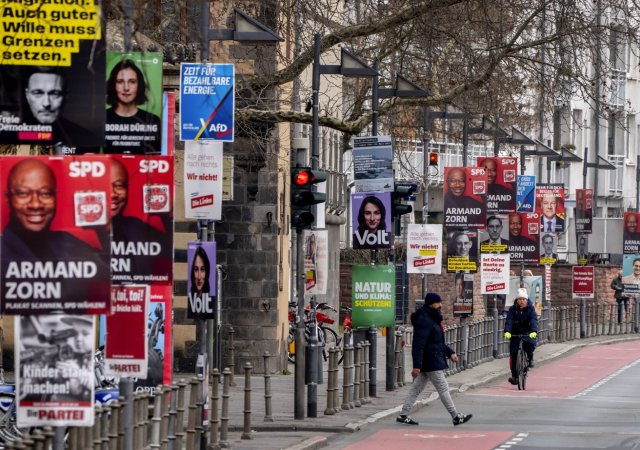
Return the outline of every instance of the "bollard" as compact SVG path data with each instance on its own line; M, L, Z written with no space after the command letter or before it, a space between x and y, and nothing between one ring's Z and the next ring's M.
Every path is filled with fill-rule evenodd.
M361 352L360 360L361 364L360 373L360 392L359 397L361 405L363 405L366 403L365 396L366 372L365 356L367 348L366 347L366 341L361 343L360 354Z
M250 362L246 362L244 366L245 378L244 395L244 409L243 413L244 419L244 423L243 432L240 439L247 440L252 440L251 429L251 379L252 365Z
M228 367L223 370L223 384L222 403L220 436L220 447L224 448L228 447L228 443L227 438L228 434L229 410L229 393L232 374Z
M160 428L161 417L162 413L161 408L161 402L156 400L154 403L154 409L153 416L151 420L151 430L150 449L160 449L160 441L161 437Z
M341 407L344 410L348 410L352 408L352 405L350 404L351 380L350 376L351 370L351 362L353 347L345 344L343 350L344 355L343 358L343 401Z
M168 439L167 446L167 450L175 450L176 434L176 421L177 407L178 385L171 385L169 388L171 393L170 398L170 402L168 414L168 421L167 428L168 426L167 439Z
M35 429L32 434L32 438L34 441L34 450L45 450L45 436L43 435L41 430L37 429ZM98 450L100 450L100 447L98 447Z
M362 406L360 399L360 385L361 357L361 353L362 348L361 343L357 343L355 347L354 354L354 382L353 380L354 388L353 397L355 406L358 407Z
M196 438L197 405L199 395L198 382L195 378L190 381L189 386L190 391L187 422L186 437L186 450L195 450Z
M118 431L119 425L118 427L120 405L117 399L110 404L111 412L111 416L109 424L109 437L108 448L113 449L118 449L118 442L119 438Z
M171 386L163 386L161 394L160 399L162 403L161 407L162 417L160 424L160 438L161 450L167 450L169 443L169 429L170 407L170 399L172 388Z
M102 407L103 412L101 416L101 443L100 450L109 450L109 429L110 419L112 412L111 405L106 405Z
M235 362L235 358L234 337L235 331L231 325L228 332L229 334L229 345L228 366L230 369L230 379L229 384L232 388L236 386L234 379Z
M265 410L264 422L273 422L272 411L272 405L271 401L272 397L271 392L271 385L269 365L269 361L270 355L268 351L265 351L263 355L264 361L264 388Z
M196 404L196 410L195 433L195 447L199 449L205 445L203 441L206 432L203 421L204 414L203 414L206 398L202 396L204 380L200 374L197 376L198 386L197 384L198 393Z
M212 372L211 381L211 399L210 422L210 442L206 450L216 450L221 449L218 442L219 436L219 392L220 374L217 368L214 368Z
M101 450L101 418L103 411L100 405L95 405L94 410L94 424L92 428L92 444L93 450Z
M370 365L371 363L370 358L372 343L368 340L363 343L363 350L364 370L362 370L363 378L362 376L363 386L363 403L371 403L370 396L372 394L370 386L371 386L371 378Z
M176 434L175 432L176 437L174 450L182 450L184 443L185 439L184 422L184 416L185 410L184 406L185 402L186 390L187 383L183 380L178 381L178 393L176 403L176 417L175 424Z
M335 414L334 402L333 391L333 373L335 369L334 364L334 360L333 356L335 352L335 348L330 348L328 351L329 356L328 359L327 384L326 391L327 393L326 398L327 404L326 408L324 412L325 415L331 415Z
M335 348L334 354L333 356L334 360L333 383L333 401L334 413L338 413L341 409L339 405L339 361L341 352L339 348Z
M395 345L394 354L395 356L394 361L394 365L396 377L394 389L401 386L400 381L401 383L400 363L401 341L402 337L400 331L395 331Z
M399 363L401 378L401 386L407 385L405 376L406 374L405 353L405 349L407 342L407 338L408 334L406 331L406 327L403 327L403 335L401 339L400 351L399 356L400 354L400 365ZM405 341L403 346L402 339Z
M122 415L122 419L123 450L132 450L133 442L133 380L127 376L120 379L119 386L120 397L123 401L121 409Z

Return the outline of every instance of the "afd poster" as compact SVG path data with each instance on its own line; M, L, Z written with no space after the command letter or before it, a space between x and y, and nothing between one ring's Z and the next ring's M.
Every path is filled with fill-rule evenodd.
M0 144L35 144L56 146L59 153L76 153L85 150L95 150L104 144L105 96L105 32L102 28L102 14L99 1L90 0L81 2L47 2L31 1L2 2L2 38L0 45Z
M485 199L487 214L507 213L515 211L516 203L516 182L518 163L518 159L514 157L479 157L477 160L477 166L485 169L487 176L487 191Z
M367 328L371 326L380 327L389 327L394 325L395 321L395 267L391 265L353 265L352 270L352 322L354 328Z
M180 140L211 140L227 142L234 142L235 75L233 64L208 64L182 63L180 78Z
M371 192L352 194L351 202L352 206L352 230L353 228L352 244L354 249L367 249L390 248L393 242L391 211L391 194L387 192L383 193Z
M223 151L223 146L222 142L204 141L186 141L184 159L184 192L185 218L213 220L221 220L221 205L222 201L224 164Z
M110 166L108 156L94 156L48 157L44 156L4 156L0 162L0 178L4 184L4 196L0 213L2 234L0 238L0 280L1 306L4 314L48 314L55 311L71 314L93 314L109 312L110 298L110 236L107 232L111 194Z
M534 212L535 208L535 194L536 180L535 176L525 175L519 175L517 178L517 185L516 208L516 212Z
M123 285L112 287L112 313L106 316L105 375L109 376L146 378L148 369L146 329L150 296L149 285Z
M190 318L211 319L215 319L217 311L217 305L216 301L217 289L216 270L217 264L216 243L211 241L198 241L187 243L187 265L188 269L187 282L187 291L188 303L187 316Z
M407 236L407 273L440 274L442 270L442 262L443 244L442 240L443 228L441 224L409 224Z
M393 154L391 136L368 136L366 137L354 137L352 154L354 173L355 192L394 192L393 164Z
M139 52L124 53L120 52L107 52L106 111L105 153L134 154L160 154L161 144L162 86L162 53L156 52L143 53Z

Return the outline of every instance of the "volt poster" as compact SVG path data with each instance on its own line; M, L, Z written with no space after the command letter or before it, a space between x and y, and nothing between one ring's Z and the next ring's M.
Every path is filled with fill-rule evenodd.
M443 228L441 224L409 224L407 238L407 273L440 274L442 270L442 249L443 245L442 238Z
M186 141L185 145L184 168L184 188L185 218L213 220L221 220L221 208L223 188L224 169L223 146L222 142L204 141Z
M180 140L210 140L228 142L234 142L235 75L233 64L208 64L182 63L180 79Z
M354 328L368 327L372 326L379 327L389 327L394 325L395 321L395 271L394 266L388 265L373 266L369 265L353 265L352 270L352 322Z
M217 310L216 297L216 269L217 265L216 258L216 243L212 241L196 241L187 243L187 261L188 271L187 286L188 308L187 313L189 318L210 319L215 319Z

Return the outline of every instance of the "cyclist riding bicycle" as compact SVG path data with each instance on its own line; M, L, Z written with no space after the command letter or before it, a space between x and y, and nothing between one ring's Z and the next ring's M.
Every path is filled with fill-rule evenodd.
M512 376L508 380L512 385L517 385L516 361L519 345L519 340L522 339L524 349L527 354L529 361L529 368L533 368L533 354L536 346L536 342L538 327L538 318L533 304L528 298L527 290L519 287L514 304L509 309L505 323L504 334L505 339L510 340L510 356L509 361ZM515 337L511 339L512 335L525 335L525 337Z

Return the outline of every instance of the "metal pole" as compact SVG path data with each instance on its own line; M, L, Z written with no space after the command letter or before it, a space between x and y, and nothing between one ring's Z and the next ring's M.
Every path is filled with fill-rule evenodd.
M423 181L424 185L422 215L422 224L428 224L429 199L429 139L430 141L429 131L430 109L425 106L423 117ZM421 299L424 299L427 289L427 274L422 274L422 295Z
M298 313L296 326L295 345L295 373L294 396L294 418L302 421L305 417L305 363L304 320L304 282L303 277L304 273L303 266L304 263L299 250L297 251L296 272L297 301L298 305L297 309ZM302 230L296 230L296 249L302 249L304 244Z
M521 144L520 149L520 171L523 176L526 170L525 157L525 146ZM521 260L520 265L520 288L524 287L524 260Z
M372 92L372 135L377 137L378 131L378 122L379 100L379 96L378 91L379 85L378 62L376 59L373 67L377 74L373 77Z
M586 335L586 323L585 319L586 313L586 303L584 298L580 298L580 338L584 338Z
M312 70L312 133L311 146L312 168L318 168L312 165L318 163L317 158L319 155L319 100L320 78L320 34L316 32L314 39L314 60Z
M638 156L637 154L636 176L636 196L635 211L638 212L640 211L640 157L640 153Z
M469 133L468 134L469 128L469 119L466 115L463 121L463 123L462 149L463 151L462 155L463 161L463 166L466 167L467 165L468 155Z
M493 307L492 311L493 323L493 357L497 358L499 354L499 349L498 340L499 332L498 327L499 323L498 316L497 295L493 294ZM499 116L496 116L496 128L494 134L494 155L496 158L499 154L499 149L500 143L498 138Z
M123 450L133 450L133 427L134 423L133 408L133 380L127 376L120 379L119 386L119 391L124 401L123 434L124 432L123 443Z
M600 94L600 84L602 60L602 52L600 38L602 22L601 13L601 0L596 0L596 58L594 72L595 77L594 110L594 125L595 129L594 134L595 142L593 163L598 163L600 132L600 115L601 111ZM597 216L598 182L599 177L594 175L593 215L593 218Z

